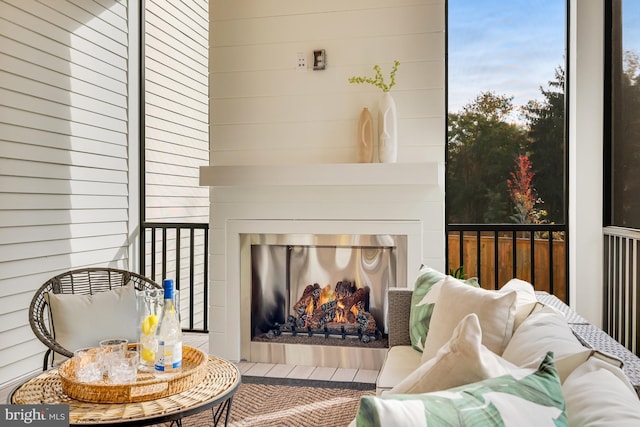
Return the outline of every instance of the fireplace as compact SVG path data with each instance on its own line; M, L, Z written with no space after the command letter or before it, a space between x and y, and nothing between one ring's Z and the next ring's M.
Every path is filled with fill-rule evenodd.
M337 236L404 236L406 240L406 267L396 266L396 284L402 288L414 284L421 263L444 269L444 163L426 162L421 163L369 164L293 164L237 165L215 164L201 168L200 184L211 186L211 195L209 327L209 353L235 361L278 363L324 367L380 369L387 349L351 347L346 346L269 344L252 340L251 311L251 246L248 235L279 235L306 236L304 241L293 245L319 246L312 236L332 235ZM312 278L308 280L324 285L345 279L338 277L334 279ZM370 305L378 304L380 299L375 299Z
M388 287L407 283L407 235L375 234L309 234L291 233L283 234L243 233L239 235L241 258L240 262L242 299L250 301L249 309L241 312L248 335L249 360L268 363L307 364L316 359L317 366L364 367L375 369L382 362L387 346L386 331L386 298ZM303 363L297 360L300 354L305 354Z
M255 341L277 343L312 343L304 338L320 337L329 341L317 340L312 342L324 344L350 346L358 341L365 344L371 343L371 347L386 347L386 289L399 283L406 283L406 262L407 236L389 235L274 235L255 234L241 236L241 240L250 246L251 284L251 339Z

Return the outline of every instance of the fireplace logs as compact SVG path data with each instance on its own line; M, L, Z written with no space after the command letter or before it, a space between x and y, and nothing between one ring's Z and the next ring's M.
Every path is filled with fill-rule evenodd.
M323 288L316 283L305 287L302 295L292 308L293 313L288 317L287 325L279 326L275 334L278 335L283 332L289 332L295 335L299 333L305 333L311 336L315 333L323 334L327 337L332 334L342 336L343 340L347 336L356 336L365 342L379 338L380 334L377 328L375 318L368 312L369 300L369 288L357 288L354 282L346 281L339 281L332 290L330 284Z

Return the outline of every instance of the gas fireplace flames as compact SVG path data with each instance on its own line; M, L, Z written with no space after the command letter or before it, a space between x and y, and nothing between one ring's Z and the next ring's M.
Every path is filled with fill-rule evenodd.
M332 335L340 335L343 339L349 336L356 336L364 342L380 338L381 334L378 329L373 315L367 311L369 304L369 288L357 288L355 283L347 281L339 281L333 290L329 284L323 288L316 283L305 288L301 297L293 307L293 314L288 317L286 325L277 325L272 334L279 335L284 332L294 334L307 334L311 336L315 334L323 335L327 338Z

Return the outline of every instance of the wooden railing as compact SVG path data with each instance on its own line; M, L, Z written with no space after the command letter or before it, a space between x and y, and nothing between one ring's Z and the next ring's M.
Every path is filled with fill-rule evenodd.
M180 292L180 308L183 331L196 332L208 332L208 238L209 224L203 223L162 223L144 222L141 236L143 243L141 273L159 283L165 278L173 278L177 288Z
M448 243L447 258L447 271L454 270L463 265L467 277L477 277L484 288L491 289L498 289L513 277L528 281L534 285L535 290L549 292L568 304L568 253L566 245L568 235L566 226L551 224L490 224L486 225L468 224L449 224L447 228Z

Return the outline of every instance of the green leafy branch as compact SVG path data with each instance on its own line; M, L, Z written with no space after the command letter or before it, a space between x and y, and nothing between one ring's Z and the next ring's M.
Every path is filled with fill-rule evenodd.
M466 279L466 275L464 271L464 266L459 266L456 270L450 269L449 275L455 278L460 279Z
M348 79L349 83L359 84L366 83L371 84L383 90L383 92L389 92L396 83L395 78L400 62L395 59L393 67L390 74L390 82L387 86L382 75L381 69L379 65L375 65L373 68L375 72L375 77L366 77L354 76Z

